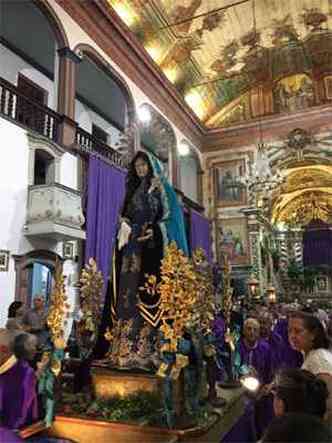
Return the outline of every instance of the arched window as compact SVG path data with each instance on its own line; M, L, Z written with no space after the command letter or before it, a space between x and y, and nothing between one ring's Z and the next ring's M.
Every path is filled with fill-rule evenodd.
M107 63L90 45L80 44L75 48L75 52L80 52L82 59L77 68L76 99L75 119L79 124L81 128L91 134L95 145L99 143L110 146L114 149L121 145L121 141L128 128L132 126L134 115L134 101L128 86L118 73L113 69Z
M179 165L180 187L185 196L196 202L200 202L200 183L201 169L199 159L197 154L194 148L186 141L182 141L179 145Z

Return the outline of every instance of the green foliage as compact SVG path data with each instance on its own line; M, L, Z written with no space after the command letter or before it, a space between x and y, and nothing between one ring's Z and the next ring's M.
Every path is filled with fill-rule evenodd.
M63 393L62 403L59 407L59 412L71 415L85 416L88 418L110 421L122 421L126 422L131 421L145 422L149 423L155 420L155 416L162 415L162 405L159 397L154 394L146 392L140 392L126 397L114 397L107 399L92 399L91 394L71 394Z

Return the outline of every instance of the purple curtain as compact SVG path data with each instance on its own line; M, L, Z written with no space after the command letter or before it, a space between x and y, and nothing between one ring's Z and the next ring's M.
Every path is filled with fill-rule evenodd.
M211 234L210 229L210 221L195 210L191 209L190 212L190 248L192 252L196 249L200 247L204 250L209 261L212 262Z
M91 256L96 260L98 268L102 273L104 278L104 292L102 302L103 302L107 287L107 281L110 271L112 257L112 253L114 245L119 213L121 209L125 193L125 183L126 173L116 168L109 165L103 161L92 156L89 159L88 179L87 200L86 241L85 259L86 264Z
M304 266L316 266L325 265L332 266L332 227L321 220L315 220L310 222L306 228L303 237L303 260Z

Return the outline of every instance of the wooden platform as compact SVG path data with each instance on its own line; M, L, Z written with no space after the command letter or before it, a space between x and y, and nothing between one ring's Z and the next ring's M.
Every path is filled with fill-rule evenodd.
M57 416L51 429L50 429L46 435L61 438L66 438L78 443L91 443L95 442L102 443L174 443L178 442L197 443L219 443L223 435L229 431L243 412L242 389L230 390L219 389L219 395L226 399L228 403L226 408L216 410L210 423L204 426L187 429L177 429L171 430L133 424L127 424L116 422L106 422L81 418L76 418L61 416Z
M70 439L78 443L157 443L175 443L179 441L177 435L165 429L153 428L142 426L111 422L106 422L67 417L61 416L57 416L52 427L48 432L47 436Z

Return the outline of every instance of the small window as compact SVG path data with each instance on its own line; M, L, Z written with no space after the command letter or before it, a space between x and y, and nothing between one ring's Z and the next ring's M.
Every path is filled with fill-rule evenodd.
M94 124L92 124L92 136L102 142L106 144L108 143L108 133L102 129L98 126Z
M50 184L54 183L55 179L55 167L54 158L47 152L38 148L35 153L34 174L34 185L39 185Z

